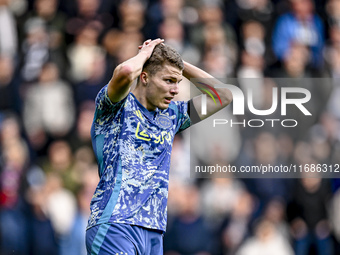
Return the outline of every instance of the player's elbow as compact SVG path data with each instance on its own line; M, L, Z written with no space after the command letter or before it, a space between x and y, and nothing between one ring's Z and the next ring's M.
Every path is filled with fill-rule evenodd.
M133 80L133 69L130 65L123 63L119 65L118 65L114 71L114 76L118 77L117 78L117 80L124 81L123 83L131 83Z

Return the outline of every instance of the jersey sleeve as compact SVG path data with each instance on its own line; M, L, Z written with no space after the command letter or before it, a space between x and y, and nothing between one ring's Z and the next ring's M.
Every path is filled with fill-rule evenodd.
M184 130L189 127L190 127L191 123L191 120L188 112L189 108L188 109L189 101L176 101L174 102L176 107L177 123L176 133L178 133Z
M96 107L96 111L97 117L107 114L115 115L117 112L119 108L121 108L127 97L120 101L115 103L113 103L110 99L108 95L108 85L105 85L99 92L95 100Z

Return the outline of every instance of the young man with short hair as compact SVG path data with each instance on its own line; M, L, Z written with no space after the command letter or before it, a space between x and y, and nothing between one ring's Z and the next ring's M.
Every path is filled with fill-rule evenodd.
M228 89L217 89L221 99L221 105L216 105L211 98L207 99L207 115L202 115L192 109L196 116L190 116L189 107L200 109L201 99L197 97L187 102L177 101L172 101L179 91L178 87L183 75L187 78L212 78L209 74L198 68L183 61L177 51L162 43L161 39L145 41L136 56L118 65L114 71L113 76L108 85L99 92L96 101L96 109L91 132L93 147L98 161L100 180L91 202L91 215L89 219L86 235L87 253L93 255L125 254L156 255L163 254L163 234L166 228L168 190L170 159L173 140L175 134L189 127L193 123L203 119L226 106L231 102L232 95ZM136 87L130 92L131 85L138 78ZM209 79L208 83L218 82L217 80Z

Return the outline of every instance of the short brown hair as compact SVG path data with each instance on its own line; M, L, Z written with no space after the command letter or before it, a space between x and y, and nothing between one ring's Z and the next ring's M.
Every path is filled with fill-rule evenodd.
M166 64L168 64L176 67L183 71L184 67L183 61L179 53L173 48L167 45L163 44L159 44L157 45L156 45L150 58L144 63L143 67L143 71L147 72L151 75L153 75L159 71L160 71L162 67Z

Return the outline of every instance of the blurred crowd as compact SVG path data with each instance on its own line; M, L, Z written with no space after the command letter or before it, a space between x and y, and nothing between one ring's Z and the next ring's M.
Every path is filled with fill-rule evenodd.
M237 165L286 164L293 162L297 164L340 164L340 8L340 0L88 0L0 0L0 255L85 255L85 229L89 213L89 204L98 180L98 169L91 145L90 130L95 108L94 100L99 90L109 81L115 66L136 54L142 41L159 37L179 51L185 60L200 67L217 78L237 78L242 89L253 87L255 106L267 110L271 104L272 88L285 87L273 78L288 78L291 86L305 87L312 92L311 107L314 115L302 123L298 130L290 133L263 128L248 130L236 127L226 133L228 149L211 148L211 161ZM164 241L165 255L197 254L202 255L308 255L327 255L340 254L340 182L337 178L304 177L293 179L265 178L244 179L230 178L190 179L188 131L175 137L173 149L168 210L168 226ZM183 81L177 100L187 100L190 94L188 81Z

